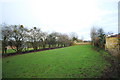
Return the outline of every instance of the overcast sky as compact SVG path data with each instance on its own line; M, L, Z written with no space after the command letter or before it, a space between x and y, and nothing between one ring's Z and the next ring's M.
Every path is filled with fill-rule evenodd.
M84 38L84 40L90 40L90 30L92 26L102 27L103 28L105 32L109 32L118 33L118 1L120 0L1 0L0 7L0 22L4 22L8 24L21 24L27 27L31 28L35 26L41 28L43 32L44 31L50 32L55 31L65 33L75 32L78 34L79 38Z

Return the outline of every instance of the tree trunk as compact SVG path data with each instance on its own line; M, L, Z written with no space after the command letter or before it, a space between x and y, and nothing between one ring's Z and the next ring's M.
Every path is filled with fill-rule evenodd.
M51 47L50 43L49 45L49 49Z

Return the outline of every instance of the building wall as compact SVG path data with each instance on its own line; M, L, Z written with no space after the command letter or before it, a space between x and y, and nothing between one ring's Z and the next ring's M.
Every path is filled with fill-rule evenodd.
M106 37L106 41L105 48L108 49L116 49L114 48L118 47L118 38L116 37Z
M117 36L115 37L106 37L106 39L105 50L108 50L112 55L116 56L120 56L120 55L119 52L120 54L119 50L120 52L118 42L119 40Z

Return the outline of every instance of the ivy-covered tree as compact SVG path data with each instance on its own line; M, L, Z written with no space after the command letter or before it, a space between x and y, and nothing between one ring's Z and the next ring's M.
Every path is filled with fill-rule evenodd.
M105 38L105 34L103 29L101 28L96 29L94 26L91 30L91 34L90 32L91 35L92 45L100 48L104 48L105 46L105 41L106 43Z
M103 29L101 28L99 28L98 31L99 43L99 47L101 48L105 48L105 41L106 43L105 38L105 34Z

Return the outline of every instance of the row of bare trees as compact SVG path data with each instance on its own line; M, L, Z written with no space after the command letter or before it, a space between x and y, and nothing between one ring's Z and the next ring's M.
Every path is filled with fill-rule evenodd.
M50 47L48 48L63 47L70 46L72 44L72 40L71 40L70 36L69 36L66 34L59 33L57 32L53 32L49 34L46 32L40 31L42 30L36 27L31 28L33 29L28 29L26 28L22 25L2 25L2 31L1 29L2 33L2 53L5 53L6 47L9 46L14 50L19 53L23 51L24 50L28 50L29 48L33 48L35 50L42 48Z

